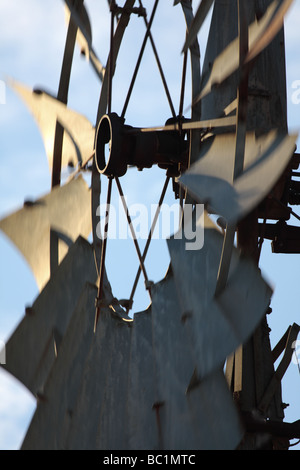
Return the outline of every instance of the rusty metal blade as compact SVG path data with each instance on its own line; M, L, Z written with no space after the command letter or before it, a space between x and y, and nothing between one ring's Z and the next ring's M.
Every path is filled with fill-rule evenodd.
M187 242L184 233L171 238L168 242L175 282L182 314L185 321L184 327L189 338L189 344L193 347L194 361L200 378L204 377L222 365L227 357L241 344L249 337L264 315L269 304L272 292L253 263L249 260L239 258L237 249L233 249L227 285L216 299L215 294L219 265L223 244L224 235L218 231L206 213L203 221L201 217L197 220L197 225L204 228L204 244L202 249L196 251L186 250ZM235 302L237 293L239 301ZM177 236L182 235L182 240Z
M46 196L32 203L28 203L20 210L5 218L0 221L0 229L15 245L25 258L31 268L37 283L40 290L44 287L50 276L50 230L54 231L59 239L59 263L65 256L69 247L80 235L87 238L91 232L91 217L89 209L90 205L90 191L86 183L80 175L79 177L66 185L53 190Z
M70 166L75 167L82 164L93 154L94 146L95 130L89 120L82 115L70 109L64 104L53 97L44 92L35 92L21 84L15 81L10 80L9 83L13 90L19 94L28 107L34 118L40 130L48 159L49 167L52 170L55 135L57 122L60 123L64 130L64 136L62 152L62 167Z
M186 41L182 52L185 52L194 42L207 16L214 1L215 0L202 0L195 15L195 17L192 23L186 39Z
M77 41L81 49L81 53L84 54L91 64L100 80L102 81L105 73L105 68L98 57L92 45L92 30L91 25L87 11L84 5L81 5L80 10L75 7L70 0L64 0L66 7L66 18L68 22L71 16L78 28Z
M43 391L43 399L38 400L37 408L22 445L22 450L60 450L65 448L67 436L72 419L72 412L75 406L78 392L80 388L84 372L85 360L88 354L93 337L94 313L94 300L97 294L96 285L86 284L80 297L60 346L58 355L48 376Z
M244 173L233 182L233 170L235 146L234 142L235 134L217 135L204 142L198 161L180 178L180 182L189 189L189 190L198 201L208 204L210 208L218 214L224 216L229 223L234 223L244 217L262 201L270 192L286 168L295 150L297 135L288 136L273 131L263 136L256 138L254 133L247 133L246 140Z
M96 283L97 277L92 248L88 242L80 237L70 249L68 254L46 286L34 303L32 307L27 309L26 315L9 340L6 346L7 360L4 368L26 386L35 396L39 395L42 399L44 391L44 385L55 361L60 342L64 337L81 293L86 282Z
M261 19L251 24L249 28L249 51L245 61L246 63L255 58L274 38L282 25L281 21L292 1L288 0L284 3L285 8L280 9L278 14L278 7L283 0L274 0L272 4L270 5ZM195 101L194 104L206 96L211 91L214 86L219 85L238 69L240 65L239 60L239 38L237 38L229 44L215 60L211 69L210 75L205 78L199 95Z

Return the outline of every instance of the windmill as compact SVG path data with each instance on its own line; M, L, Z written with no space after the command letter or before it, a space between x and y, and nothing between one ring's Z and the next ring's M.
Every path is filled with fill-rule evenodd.
M83 0L65 0L69 21L58 94L53 96L41 89L30 90L15 81L10 84L28 105L41 129L52 176L51 194L34 201L26 201L23 208L0 222L0 229L15 243L32 268L41 292L6 345L6 369L25 385L39 401L22 448L165 449L190 449L254 447L259 444L257 437L263 433L271 436L265 445L276 447L299 435L298 426L283 423L279 382L288 366L299 327L295 324L290 327L275 351L278 356L284 351L284 357L276 374L265 325L272 294L258 267L260 239L273 238L275 250L293 250L294 230L285 223L290 217L289 198L298 196L291 178L299 163L295 149L297 135L288 135L286 117L284 49L282 33L283 18L292 1L236 2L202 1L194 18L191 1L175 1L174 8L181 8L186 25L183 36L184 55L179 112L175 109L151 31L159 1L153 1L149 15L142 1L127 0L121 7L114 1L108 2L111 15L110 53L104 67L93 48L91 26ZM170 264L166 276L158 283L151 283L145 265L148 243L143 254L132 232L140 267L129 299L116 300L106 272L110 201L113 187L118 190L131 231L133 226L124 195L122 177L132 167L151 169L157 165L166 175L158 206L162 204L167 186L173 183L174 194L183 206L205 204L205 214L195 225L203 224L205 245L198 251L186 251L186 240L174 236L168 242ZM147 43L151 44L170 109L170 117L165 125L148 128L125 123L126 112ZM101 89L95 126L67 106L72 63L76 40L99 78ZM145 23L145 34L122 111L118 115L113 108L114 76L122 41L134 15ZM201 73L197 34L213 3L214 7L204 66ZM144 276L145 289L152 300L148 309L131 316L136 284ZM185 119L183 105L188 56L191 61L192 102L190 117ZM102 240L97 235L97 208L103 196L107 204L107 217ZM75 168L70 180L62 185L61 172L67 165ZM103 178L108 180L106 196L101 188ZM218 228L212 216L221 216ZM90 176L90 189L82 175ZM267 224L270 219L279 224ZM92 231L92 242L87 240Z

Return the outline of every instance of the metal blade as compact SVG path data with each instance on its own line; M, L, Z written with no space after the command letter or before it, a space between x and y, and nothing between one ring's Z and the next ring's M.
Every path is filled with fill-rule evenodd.
M185 52L194 42L207 16L214 1L215 0L202 0L199 6L194 19L192 23L188 34L186 40L185 44L183 48L183 52Z
M283 26L284 22L284 18L291 6L294 2L294 0L277 0L277 7L272 18L269 22L268 26L262 31L261 35L255 42L252 46L246 58L246 63L252 60L269 45Z
M227 285L216 299L215 292L219 266L223 244L223 235L216 228L206 213L204 219L204 243L203 248L197 251L186 250L186 241L184 234L176 234L177 239L173 237L168 242L172 266L182 314L185 321L184 326L194 353L194 362L200 378L204 377L222 365L230 354L249 337L264 315L268 307L272 293L271 289L262 278L259 271L250 260L240 259L237 250L233 249ZM203 227L203 218L198 218L197 224ZM238 292L239 302L236 303L235 292ZM178 235L183 235L181 240ZM185 221L185 225L191 222Z
M75 244L71 247L68 254L35 302L32 307L27 309L26 315L9 340L6 346L7 364L3 367L21 382L35 395L43 396L45 383L55 361L60 342L64 337L81 293L86 282L96 283L97 277L92 248L88 242L80 237Z
M152 333L152 313L150 308L146 311L135 314L132 332L128 384L128 408L130 411L128 417L128 422L129 448L138 450L149 449L157 449L159 445L159 438L157 430L157 421L153 406L155 399L155 392L154 357Z
M172 277L155 286L156 304L155 320L152 316L151 310L138 314L131 327L106 309L102 311L96 333L92 341L90 351L84 366L85 371L81 387L71 419L70 430L65 449L103 449L107 450L124 449L150 449L154 448L175 449L235 448L242 436L238 421L238 416L224 377L218 370L200 384L190 385L194 370L190 363L189 343L186 339L174 292L174 281ZM164 401L159 411L159 397L163 397ZM85 423L85 432L82 434L82 423ZM175 315L170 322L170 314ZM160 395L155 394L157 389Z
M72 19L78 27L77 40L82 52L89 61L93 67L100 80L102 81L105 73L105 68L99 59L96 53L93 48L92 43L92 32L91 25L87 11L84 5L82 5L79 12L74 6L70 0L64 0L66 7L66 18L68 22L72 16Z
M16 246L23 255L31 268L37 283L40 290L45 286L50 276L50 231L55 232L59 241L59 257L58 261L61 262L67 252L69 247L80 235L87 238L91 232L90 195L89 189L83 178L81 176L66 185L52 190L49 194L35 202L26 204L22 209L5 218L0 221L0 229Z
M153 343L155 363L155 379L157 392L156 401L157 424L160 437L160 448L167 449L200 449L235 449L241 439L242 435L238 420L238 415L234 405L222 371L212 367L210 372L204 376L198 376L197 362L209 362L214 359L211 350L220 348L212 336L208 340L210 346L195 360L200 348L191 339L190 332L184 324L188 321L183 314L178 290L171 271L162 282L155 285L152 290L153 294L152 314L153 318ZM203 342L203 335L200 335L196 341ZM198 303L198 309L201 309L202 299Z
M130 340L132 329L130 323L124 321L110 309L102 308L96 332L93 336L90 350L84 366L85 371L82 381L75 408L73 410L72 420L65 449L75 450L77 449L88 450L128 449L128 430L127 426L128 418L127 395L128 373L130 354ZM84 434L82 430L82 423L84 423Z
M40 130L43 140L47 156L50 170L52 169L55 134L57 121L61 124L64 130L64 137L62 153L62 167L70 166L75 167L81 164L90 158L93 153L94 147L95 130L89 120L82 115L74 111L70 110L67 106L45 92L35 92L21 84L11 80L9 83L13 90L19 94L26 104L31 112Z
M282 25L282 21L287 8L280 9L278 14L278 7L281 3L281 0L275 0L268 8L261 19L252 23L249 28L249 52L245 62L246 63L255 58L274 38ZM211 91L214 86L219 85L239 68L239 38L237 38L229 44L215 60L211 68L210 74L206 77L199 95L194 103L204 98ZM287 7L287 0L285 3L285 7ZM291 0L288 1L290 7Z
M189 190L198 201L208 204L210 208L218 214L224 216L229 223L234 223L244 217L261 202L270 192L286 168L295 150L297 135L288 136L273 131L266 135L256 138L254 133L247 133L245 153L244 173L233 182L233 172L235 141L235 134L217 135L204 142L197 162L180 178L180 182Z
M97 287L91 284L86 284L74 313L71 318L54 364L46 381L43 392L43 400L38 401L37 409L28 430L22 446L22 450L60 450L65 448L66 441L72 418L72 412L74 408L84 372L85 360L88 354L93 337L94 315L94 300L97 294Z

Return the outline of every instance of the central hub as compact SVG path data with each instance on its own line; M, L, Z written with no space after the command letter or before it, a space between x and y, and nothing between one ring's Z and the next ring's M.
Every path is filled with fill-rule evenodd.
M187 168L188 160L188 143L183 134L178 130L161 130L147 131L137 128L125 125L124 120L114 113L103 116L99 124L96 137L95 159L97 168L100 173L110 177L120 177L126 174L128 166L134 166L141 170L157 165L161 168L168 170L169 176L177 176ZM171 120L166 123L175 123Z

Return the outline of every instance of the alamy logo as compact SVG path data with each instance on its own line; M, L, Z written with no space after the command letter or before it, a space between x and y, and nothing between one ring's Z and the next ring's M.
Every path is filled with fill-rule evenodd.
M0 80L0 105L2 105L6 104L6 85L4 81Z
M292 345L292 350L293 348L294 352L292 359L293 364L297 365L299 368L300 371L300 340L295 340Z
M292 84L292 89L295 90L292 94L292 98L291 96L292 102L293 104L298 105L300 104L300 80L294 80Z
M2 341L0 341L0 363L1 365L5 365L6 363L6 346L4 342Z
M108 207L104 203L99 206L96 214L100 221L96 228L97 236L102 239L105 238L125 240L123 239L133 238L134 232L134 239L147 240L151 228L151 239L169 239L174 232L174 239L185 239L185 247L187 251L195 251L203 248L204 240L204 206L200 204L193 205L189 204L185 205L184 210L179 209L178 204L169 205L164 203L160 208L160 216L153 229L150 222L154 220L157 209L157 205L151 205L150 209L142 204L134 204L127 208L131 218L131 231L122 206L122 201L119 199L119 207L112 205ZM106 235L105 228L109 221L109 229ZM126 196L125 201L127 207Z

